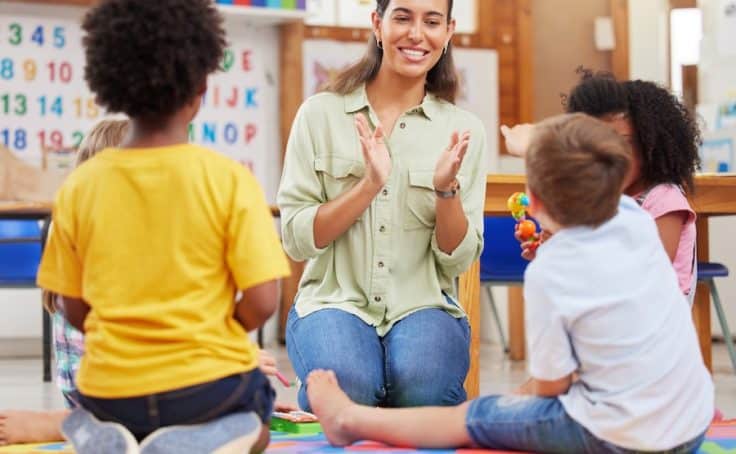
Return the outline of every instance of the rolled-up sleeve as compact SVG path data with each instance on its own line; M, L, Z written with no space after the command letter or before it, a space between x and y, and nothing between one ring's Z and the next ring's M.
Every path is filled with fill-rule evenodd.
M472 263L479 258L483 248L483 211L486 181L487 145L485 130L482 124L478 120L477 125L472 131L470 148L463 163L462 174L465 167L472 170L465 175L470 175L469 182L466 188L461 187L463 209L468 221L468 226L465 236L457 247L449 255L439 248L436 237L436 232L432 234L431 246L439 271L451 278L455 278L467 270Z
M324 252L326 248L319 248L315 245L314 236L314 222L319 206L327 201L320 178L314 168L315 151L310 129L307 106L303 105L299 110L295 118L288 140L280 186L277 195L277 201L280 211L282 220L281 225L283 246L287 254L296 261L302 261L315 257Z

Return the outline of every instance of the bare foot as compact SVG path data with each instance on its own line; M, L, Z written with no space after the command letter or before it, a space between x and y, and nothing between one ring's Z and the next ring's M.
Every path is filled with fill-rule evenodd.
M333 446L347 446L359 439L351 434L349 421L353 409L357 409L357 405L347 396L339 386L337 379L333 371L321 370L313 370L307 378L307 394L312 411L318 418L327 439Z
M22 443L45 442L63 441L64 439L61 433L61 423L68 414L68 410L39 412L31 411L18 411L6 410L0 412L0 446L4 445Z

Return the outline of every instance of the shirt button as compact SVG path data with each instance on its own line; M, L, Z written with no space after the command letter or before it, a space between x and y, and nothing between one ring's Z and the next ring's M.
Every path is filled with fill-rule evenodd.
M386 227L382 225L382 226L379 227L379 232L384 233L386 231Z
M382 300L380 296L375 296L374 299L375 302L381 302L381 300Z
M384 266L384 262L380 261L379 263L378 261L378 266L379 268L383 268Z
M388 195L388 191L387 189L383 189L382 194L383 196L387 196Z
M401 122L399 126L400 126L401 129L405 129L406 125L406 123L405 122Z

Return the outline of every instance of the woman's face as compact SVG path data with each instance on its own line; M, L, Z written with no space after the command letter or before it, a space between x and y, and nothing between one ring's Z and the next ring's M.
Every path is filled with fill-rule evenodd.
M383 56L382 63L399 75L409 78L425 77L442 56L445 47L451 39L456 23L448 17L448 0L390 0L382 19L375 11L372 18L375 37L383 48Z
M631 167L624 184L624 192L628 195L634 195L642 190L641 173L641 149L637 138L637 134L633 124L629 116L624 113L615 113L613 114L607 114L600 117L601 120L609 124L619 135L627 141L631 147L632 151L632 156Z

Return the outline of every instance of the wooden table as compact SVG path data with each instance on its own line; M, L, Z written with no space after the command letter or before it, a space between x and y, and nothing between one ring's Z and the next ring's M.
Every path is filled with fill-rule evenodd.
M51 202L14 202L0 201L0 219L48 220L51 214L52 206ZM44 382L51 382L51 377L50 367L51 359L51 322L48 312L42 308L42 322L43 376ZM44 239L40 240L43 246Z
M702 262L709 260L709 248L708 219L713 216L736 215L736 177L718 176L696 176L695 181L695 195L690 202L698 215L697 226L697 250L698 260ZM492 175L487 176L485 207L485 215L507 215L506 200L514 192L525 190L525 177L521 175ZM712 368L710 302L710 295L707 286L699 283L693 308L693 316L704 361L708 368ZM512 359L524 359L524 335L523 302L521 288L509 288L509 341ZM480 280L472 276L472 281L461 287L461 298L463 305L469 308L469 317L478 317ZM478 320L471 320L471 326L478 326ZM471 366L471 373L478 373ZM478 379L469 376L469 380Z
M0 218L9 219L42 219L51 215L52 206L52 202L26 202L4 201L0 201Z

